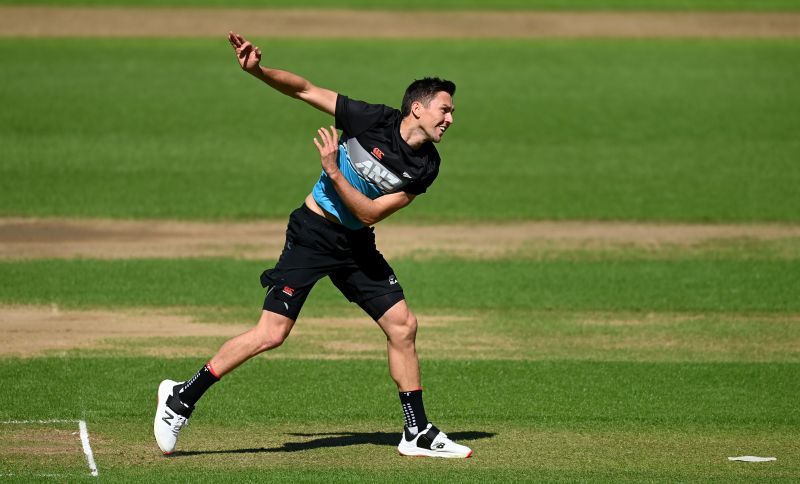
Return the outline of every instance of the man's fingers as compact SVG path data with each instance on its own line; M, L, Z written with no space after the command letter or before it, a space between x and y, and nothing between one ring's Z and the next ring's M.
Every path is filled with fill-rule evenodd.
M237 34L231 31L229 34L229 40L233 46L238 48L239 47L244 43L244 38Z
M318 128L318 134L321 141L320 143L315 137L314 141L320 152L320 154L324 156L326 155L335 153L337 150L336 132L333 129L330 134L326 128Z
M334 145L337 145L338 143L338 133L335 128L336 127L331 125L330 127L332 135L332 140Z
M246 68L249 60L249 58L252 52L252 45L247 42L241 46L238 52L238 55L240 59L240 63L243 68Z
M233 47L239 60L239 62L242 68L247 69L251 54L255 56L257 64L259 61L260 63L261 53L260 49L239 35L231 31L230 31L228 35L229 42Z
M326 145L331 146L329 145L333 145L331 136L329 132L324 128L320 128L320 129L323 134L325 141Z

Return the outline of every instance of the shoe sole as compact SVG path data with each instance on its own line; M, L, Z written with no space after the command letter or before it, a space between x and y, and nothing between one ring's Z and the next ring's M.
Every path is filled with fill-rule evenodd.
M464 456L461 455L433 453L429 454L422 453L408 454L404 453L398 449L399 454L404 457L417 457L440 458L460 458L464 459L469 458L473 455L473 451L471 449L468 454Z

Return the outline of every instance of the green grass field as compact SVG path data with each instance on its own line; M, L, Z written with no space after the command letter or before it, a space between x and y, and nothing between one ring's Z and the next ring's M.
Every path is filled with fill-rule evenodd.
M357 98L397 105L408 80L436 73L458 81L456 121L439 148L445 161L435 189L398 220L419 222L533 219L598 219L747 222L800 220L800 144L795 127L800 125L799 46L793 41L436 41L436 57L427 56L431 42L380 42L264 40L261 44L270 63L296 71L325 86ZM213 40L27 40L22 50L15 40L0 40L0 69L8 74L0 86L0 124L4 155L0 160L0 215L160 218L281 218L298 205L321 169L310 138L331 119L272 91L239 71L225 39ZM341 68L340 52L356 48L370 61ZM48 62L29 62L30 49ZM464 194L481 194L478 204Z
M642 10L669 11L788 11L800 9L799 0L604 0L600 1L586 0L500 0L489 2L482 0L445 0L437 2L426 2L422 0L406 0L400 3L383 0L338 0L333 2L318 0L270 0L266 1L250 0L103 0L28 0L24 2L17 0L0 0L0 5L41 5L64 6L107 6L206 7L307 8L400 9L448 10L458 9L503 10Z
M473 448L476 454L465 462L400 458L396 452L403 415L386 367L383 334L325 280L316 287L287 343L230 374L203 398L173 457L162 457L151 434L155 391L161 378L189 378L226 338L191 334L129 338L118 335L73 348L0 359L0 481L91 481L75 421L86 421L101 480L112 482L474 482L478 481L637 482L797 482L800 477L797 401L800 396L800 239L788 238L729 238L693 244L529 246L491 260L421 253L391 261L420 322L419 343L428 416L450 436ZM439 148L445 161L437 184L396 219L406 224L530 220L608 220L798 224L800 220L800 86L800 45L796 40L498 41L314 41L257 38L269 62L357 98L396 105L409 79L435 73L458 82L456 122ZM1 39L0 51L0 216L214 219L282 219L301 202L321 169L310 138L327 117L265 88L238 70L225 39L181 40ZM19 307L77 315L76 310L133 312L146 320L160 311L224 325L255 323L263 296L257 275L274 262L217 258L109 260L0 260L0 318ZM759 10L797 10L799 2L787 0L615 1L507 0L492 8ZM434 4L406 2L411 8L484 8L487 4L461 0ZM130 1L33 1L25 4L122 5ZM738 455L776 456L776 462L752 464L727 461ZM348 63L342 53L357 49L366 62ZM215 0L198 0L174 5L222 5ZM363 7L355 0L335 6ZM311 0L290 5L320 6Z
M601 481L793 480L797 478L796 399L785 387L793 385L798 363L751 364L536 361L430 361L422 367L429 387L427 409L456 437L476 448L476 456L466 461L449 462L399 458L393 448L397 439L397 404L381 361L338 361L260 360L252 362L210 391L183 438L185 452L168 459L157 455L150 436L153 374L193 371L197 361L101 358L56 359L3 363L1 381L18 389L22 396L4 406L4 413L50 415L68 413L89 420L101 479L160 481L167 479L213 481L274 480L325 481L423 480L436 482L496 480ZM74 455L8 459L5 464L19 474L74 465L73 479L80 475L80 450ZM744 453L779 455L778 462L756 465L727 462L726 457ZM37 389L32 380L53 379L74 383L68 388Z
M630 257L622 253L570 252L520 260L399 259L393 264L421 321L419 344L429 414L452 435L475 449L475 456L467 462L436 462L399 458L395 452L400 410L385 367L382 334L362 316L362 324L298 323L293 336L275 353L249 362L211 390L182 438L182 452L171 458L160 457L150 435L153 390L160 377L187 377L224 338L185 336L172 339L110 340L96 349L53 352L44 358L0 360L0 384L15 391L3 395L0 420L81 419L88 421L101 478L114 481L213 480L361 481L418 479L439 482L458 480L631 481L791 481L800 476L796 441L800 327L797 323L798 258L772 254L756 244L744 248L736 242L733 249L703 258L686 257L674 249ZM256 318L262 293L256 277L267 262L214 259L75 261L52 260L0 262L0 302L63 308L164 308L212 321L248 322ZM70 424L5 424L0 472L26 479L50 473L71 479L89 475L79 450L41 453L41 438L57 442L70 432ZM304 317L359 317L359 311L343 302L330 284L323 281L309 300ZM143 351L164 345L200 349L197 358L143 357ZM777 455L778 462L763 464L731 463L726 457L738 455Z
M562 260L550 261L511 260L505 261L467 261L455 259L416 261L398 259L392 264L416 306L425 309L501 310L505 308L524 310L551 309L662 311L759 311L800 312L800 260L769 261L733 260L707 261L631 261L627 260L579 261ZM220 259L183 260L65 261L0 262L3 272L2 300L20 304L56 304L71 307L136 307L141 306L236 307L257 305L263 294L258 278L262 270L273 266L274 262L235 261ZM319 294L321 304L334 305L341 296L329 285L331 290Z

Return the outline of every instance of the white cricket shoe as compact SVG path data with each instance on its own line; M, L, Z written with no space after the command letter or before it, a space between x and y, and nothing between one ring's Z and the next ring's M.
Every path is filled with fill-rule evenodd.
M157 406L154 422L154 434L157 443L162 452L166 455L171 454L175 448L180 430L188 424L188 420L194 408L188 406L179 400L173 393L176 386L183 382L169 380L163 380L158 387Z
M449 439L445 433L440 431L433 424L429 423L426 429L413 436L405 428L398 449L400 454L406 456L419 456L453 458L469 458L472 454L472 450L465 446L456 443Z

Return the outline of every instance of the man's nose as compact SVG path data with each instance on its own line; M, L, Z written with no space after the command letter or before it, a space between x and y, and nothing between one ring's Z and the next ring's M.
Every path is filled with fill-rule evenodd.
M453 117L451 113L446 113L445 120L447 122L450 124L454 123L453 122Z

